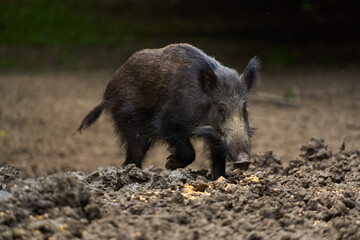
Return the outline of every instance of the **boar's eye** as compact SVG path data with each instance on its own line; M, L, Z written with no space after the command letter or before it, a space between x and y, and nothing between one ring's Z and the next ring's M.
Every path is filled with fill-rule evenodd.
M218 111L222 121L226 120L225 119L226 113L226 108L225 104L219 104L218 107Z

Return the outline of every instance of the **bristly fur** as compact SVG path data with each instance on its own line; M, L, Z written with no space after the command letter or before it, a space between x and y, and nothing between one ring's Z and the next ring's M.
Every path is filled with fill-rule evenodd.
M78 129L77 129L75 133L79 131L80 135L82 130L87 128L91 125L99 118L103 111L105 106L104 102L102 102L87 114L80 125Z
M169 146L170 155L165 168L171 169L188 166L195 160L195 151L189 138L200 137L204 139L209 150L212 163L212 172L214 179L225 175L226 158L236 160L242 153L249 154L251 130L249 126L246 104L247 96L256 83L260 66L260 62L256 57L251 60L241 76L233 69L226 67L200 50L188 44L172 44L163 48L157 49L145 49L135 53L127 60L111 79L107 86L103 96L103 102L96 107L85 117L77 131L80 132L95 122L104 110L110 116L114 124L115 131L126 151L126 159L123 165L134 164L140 168L148 150L159 140L165 141Z
M252 127L250 127L249 132L249 136L252 137L257 133L255 132L259 129Z
M259 71L261 68L261 63L260 59L256 56L249 61L249 62L243 73L242 77L246 86L248 90L252 90L257 83L257 79L259 78Z

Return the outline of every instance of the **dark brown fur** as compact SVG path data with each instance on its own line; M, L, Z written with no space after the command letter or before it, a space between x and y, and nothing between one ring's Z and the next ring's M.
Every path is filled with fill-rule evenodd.
M195 153L189 139L191 137L203 137L208 144L213 165L213 176L218 177L225 174L225 159L228 154L234 160L242 152L249 153L250 149L248 121L244 106L248 92L256 80L259 63L255 58L251 60L242 77L234 70L227 68L195 47L187 44L173 44L161 49L143 50L136 53L120 68L109 82L104 94L103 101L85 117L78 131L88 127L101 115L103 109L110 115L114 122L115 131L124 143L127 151L127 155L124 165L133 163L140 168L147 151L157 139L161 139L168 143L170 147L171 154L168 158L167 169L173 169L187 166L195 160ZM232 126L229 119L236 119L231 121L243 123L241 129L235 130L237 126ZM242 136L232 136L231 134L239 135L240 132Z

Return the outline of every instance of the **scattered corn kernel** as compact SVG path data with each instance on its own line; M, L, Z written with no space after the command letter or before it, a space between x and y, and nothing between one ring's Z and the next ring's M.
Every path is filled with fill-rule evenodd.
M259 182L259 178L257 176L251 175L252 176L245 178L250 182L255 182L255 183Z
M59 228L62 232L66 232L66 230L68 226L65 222L64 224L61 224L60 223Z
M187 193L192 192L194 191L194 187L192 185L186 184L185 187L185 192L189 192Z
M219 181L224 181L226 179L222 176L221 176L216 180Z
M184 196L184 197L189 199L192 200L198 199L201 195L210 196L210 193L206 192L196 191L195 190L194 186L187 184L186 184L184 188L184 193L181 194Z
M133 238L138 237L142 236L141 235L141 233L139 232L134 232L136 233L132 233L131 235Z
M5 130L1 130L0 133L1 137L6 137L7 133Z

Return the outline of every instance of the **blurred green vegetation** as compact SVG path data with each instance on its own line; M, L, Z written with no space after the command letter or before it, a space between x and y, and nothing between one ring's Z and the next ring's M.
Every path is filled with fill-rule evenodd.
M280 46L274 48L270 51L266 52L265 57L264 55L264 60L268 62L271 62L282 68L286 68L291 66L295 64L296 63L296 59L299 59L300 55L295 49L287 48L289 47Z
M358 62L360 49L358 34L354 29L358 15L351 4L344 4L339 0L313 2L306 0L283 1L279 3L263 0L254 2L229 0L229 1L156 0L150 1L140 0L0 0L0 71L10 71L60 69L118 68L134 51L144 48L154 48L177 42L188 42L215 56L225 64L235 67L244 65L251 56L257 55L262 59L266 67L278 69L286 69L302 64L318 64L326 66L347 62Z
M109 46L127 40L131 35L130 29L120 22L116 22L103 18L95 11L96 7L94 0L67 1L45 0L27 1L29 0L15 1L5 1L0 1L0 44L17 45L46 46L54 46L65 47L75 45L95 46L99 44Z
M66 1L54 0L50 1L44 0L18 0L14 1L6 0L0 1L0 70L16 71L27 70L42 70L50 68L66 69L83 65L82 68L94 67L100 67L103 62L96 66L95 59L89 60L95 57L94 48L98 52L105 48L104 53L107 54L106 48L116 47L127 44L132 40L134 34L128 26L120 21L114 21L97 11L97 2L93 0ZM89 55L85 52L89 51Z

